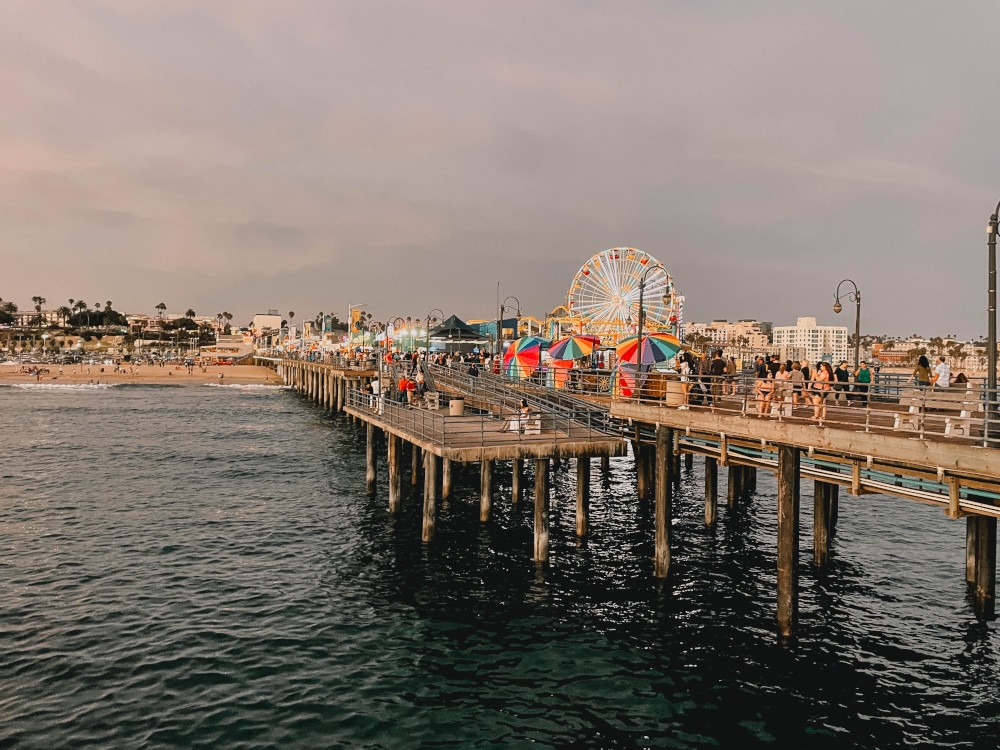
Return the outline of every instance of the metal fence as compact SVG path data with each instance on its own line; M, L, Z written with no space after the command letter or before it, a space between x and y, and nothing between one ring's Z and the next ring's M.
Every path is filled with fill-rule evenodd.
M685 377L651 373L612 388L612 400L674 408L734 414L749 418L789 421L863 432L892 432L915 437L974 442L993 448L1000 447L1000 420L997 392L989 392L977 383L953 384L945 388L917 386L896 380L878 380L869 384L759 378L743 375L729 377L693 376Z

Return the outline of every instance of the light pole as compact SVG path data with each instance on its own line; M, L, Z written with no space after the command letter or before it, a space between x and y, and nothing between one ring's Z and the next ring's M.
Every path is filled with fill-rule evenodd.
M502 328L504 315L504 311L511 308L506 306L507 300L514 300L516 304L516 320L520 315L520 301L515 297L511 295L505 298L500 304L498 310L497 330L498 354L502 354ZM517 321L515 325L514 337L517 338Z
M998 233L1000 229L1000 202L990 218L988 229L988 261L989 265L988 288L987 380L987 401L988 417L985 437L987 446L989 445L989 435L990 417L994 417L996 412L997 362L996 302L997 273L996 266L996 249Z
M655 270L664 271L663 266L658 264L646 269L640 277L639 284L639 303L637 327L637 373L641 371L642 343L642 339L643 325L645 321L644 302L644 293L647 275ZM670 296L668 292L662 296L664 304L669 304Z
M861 294L854 281L846 278L838 284L833 307L833 311L838 314L842 311L843 307L840 302L841 295L840 291L841 287L844 283L850 283L853 288L853 292L847 292L843 296L848 299L853 299L856 303L855 347L854 366L856 371L860 365L860 323L861 301Z
M432 317L432 313L438 312L441 316L442 321L444 318L444 314L442 310L438 308L434 308L427 313L427 317L425 349L425 361L429 360L429 354L430 350L429 346L430 330L431 322L436 323L439 318Z

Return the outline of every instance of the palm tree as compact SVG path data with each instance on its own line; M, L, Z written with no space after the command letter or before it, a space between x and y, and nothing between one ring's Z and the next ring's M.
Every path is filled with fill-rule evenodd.
M67 327L66 323L68 318L72 315L72 310L67 306L62 306L58 309L58 313L62 321L63 328Z
M38 296L33 296L32 300L34 304L36 315L34 319L36 324L40 328L41 326L42 318L41 313L42 307L47 301L44 297Z
M189 309L185 311L185 316L190 319L193 319L196 315L196 311L193 309L189 308Z
M167 308L166 304L162 302L155 306L155 308L158 312L157 313L157 318L162 317L163 313Z

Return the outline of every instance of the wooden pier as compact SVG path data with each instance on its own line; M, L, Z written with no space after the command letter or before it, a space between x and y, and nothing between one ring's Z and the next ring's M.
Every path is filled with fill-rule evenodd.
M733 509L755 492L757 471L766 470L777 475L777 625L780 636L792 636L796 625L801 481L813 480L813 565L827 566L840 512L840 487L853 497L877 492L939 506L948 520L966 519L966 577L977 615L986 621L995 618L997 519L1000 515L1000 450L982 445L967 435L958 439L894 429L875 408L836 424L818 425L803 419L758 419L744 409L692 407L682 410L656 399L575 396L485 373L477 377L433 366L424 369L438 408L422 408L365 393L364 386L379 374L373 365L343 362L324 364L285 359L275 364L283 380L312 401L367 425L367 491L375 496L380 438L384 439L389 478L387 493L389 513L400 511L404 445L411 445L410 482L417 485L423 467L424 489L422 538L429 543L435 535L437 502L451 494L453 462L480 464L480 518L486 523L492 514L495 461L511 461L513 503L523 499L524 461L535 461L534 560L549 560L549 462L572 457L577 463L576 532L582 537L589 532L590 458L624 456L630 442L634 459L637 497L655 500L653 575L668 577L671 565L672 492L679 479L682 458L690 469L694 455L703 457L705 490L704 521L709 527L718 521L718 469L728 471L727 508ZM522 398L529 402L529 418L515 421Z

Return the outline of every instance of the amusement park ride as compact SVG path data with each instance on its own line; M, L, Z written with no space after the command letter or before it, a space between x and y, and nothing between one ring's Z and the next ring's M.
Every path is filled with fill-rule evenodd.
M566 304L555 309L547 317L550 338L570 333L579 333L599 336L603 344L612 345L629 336L635 335L638 328L640 293L645 311L643 325L643 333L669 333L679 339L682 331L684 297L676 293L672 277L658 260L642 250L628 247L615 247L596 254L583 264L574 277L568 292Z

